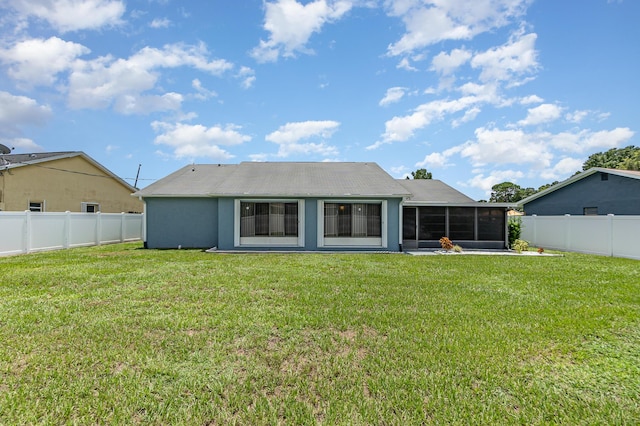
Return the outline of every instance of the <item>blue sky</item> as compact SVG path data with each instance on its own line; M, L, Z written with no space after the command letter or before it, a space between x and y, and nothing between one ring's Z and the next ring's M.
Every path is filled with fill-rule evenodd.
M638 97L640 93L640 2L629 0L323 0L307 1L285 0L199 1L147 0L0 0L0 143L16 148L14 153L82 150L131 184L141 163L140 188L190 163L237 163L243 161L374 161L398 179L421 167L475 199L488 199L492 185L508 180L529 188L570 177L591 153L638 143Z

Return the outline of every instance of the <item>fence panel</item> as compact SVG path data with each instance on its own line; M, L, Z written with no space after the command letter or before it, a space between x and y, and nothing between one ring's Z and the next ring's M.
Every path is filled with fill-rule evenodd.
M7 255L24 253L24 249L26 233L26 222L24 212L0 212L0 255L6 254Z
M40 251L61 249L65 248L66 234L65 224L66 224L66 213L34 213L30 215L30 227L29 232L30 238L28 241L27 251L42 250Z
M109 215L111 216L101 215L101 235L102 235L100 243L104 243L107 244L112 243L123 242L122 233L122 219L121 215Z
M640 259L640 217L636 216L617 216L613 218L612 235L613 246L612 255L616 257L620 257Z
M140 240L142 236L144 215L138 214L84 213L57 212L34 213L28 212L0 212L0 256L85 246Z
M533 216L522 216L522 233L521 238L527 240L534 246L559 250L636 259L640 259L640 245L635 242L640 240L640 216L616 216L612 215L604 216Z
M84 214L80 215L72 215L73 220L70 220L69 245L70 248L86 246L98 245L98 221L94 214Z

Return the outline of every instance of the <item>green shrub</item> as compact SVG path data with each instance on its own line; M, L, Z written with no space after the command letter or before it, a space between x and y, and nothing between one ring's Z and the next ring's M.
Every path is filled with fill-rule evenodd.
M457 253L461 253L463 251L462 247L456 244L456 245L453 246L453 251Z
M520 239L521 234L522 222L520 217L517 216L508 218L508 238L509 248L514 248L513 246L516 240Z
M523 251L527 251L529 247L529 243L526 240L516 239L512 247L516 252L520 253Z

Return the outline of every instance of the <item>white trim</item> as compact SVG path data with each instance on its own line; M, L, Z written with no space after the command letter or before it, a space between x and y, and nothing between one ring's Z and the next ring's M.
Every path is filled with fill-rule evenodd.
M269 199L247 198L236 198L234 201L234 247L238 248L243 247L305 247L305 203L303 199ZM241 217L240 207L242 202L261 203L276 203L280 202L285 203L292 203L297 202L298 206L298 237L271 237L267 236L261 237L240 237L240 215Z
M87 209L88 206L93 205L91 206L95 206L98 208L92 213L96 213L101 211L100 203L98 202L81 202L81 212L86 213L88 212Z
M317 201L317 239L319 248L325 247L360 248L388 248L387 223L388 217L387 200L373 199L327 199ZM359 203L374 204L381 204L381 237L324 237L324 207L325 203L344 203L355 204Z

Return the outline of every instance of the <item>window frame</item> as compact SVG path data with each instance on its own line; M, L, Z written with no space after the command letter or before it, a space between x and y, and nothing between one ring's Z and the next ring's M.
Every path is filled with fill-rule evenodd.
M81 202L81 212L86 213L96 213L101 211L100 204L101 203L93 202ZM90 206L94 208L94 212L87 211Z
M594 207L583 207L583 215L586 216L597 216L599 215L597 206L592 206Z
M305 243L305 233L304 206L305 204L303 199L234 199L234 247L304 247ZM244 203L262 204L267 203L270 216L272 208L271 204L284 203L284 204L297 203L297 236L287 236L265 235L241 236L242 204ZM287 225L285 221L285 230Z
M373 199L327 199L325 200L318 200L317 205L317 239L319 248L332 247L339 247L343 248L347 247L360 248L388 248L388 242L387 228L388 218L388 204L387 200ZM325 204L348 204L352 205L365 204L375 204L380 205L380 236L325 236Z
M36 201L30 200L29 199L27 208L29 212L36 213L45 212L45 202L44 200L40 201ZM36 205L36 204L40 206L39 207L35 207L32 205Z

